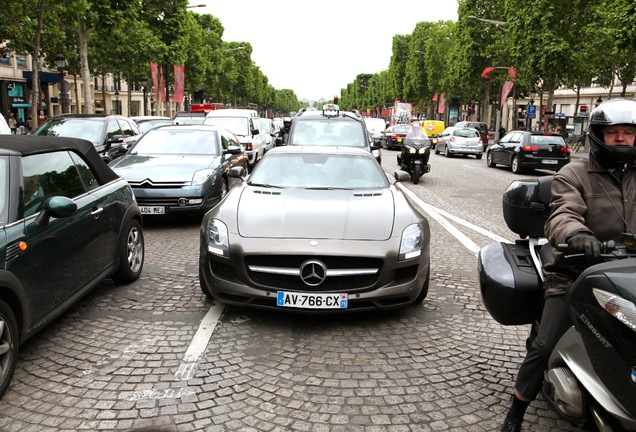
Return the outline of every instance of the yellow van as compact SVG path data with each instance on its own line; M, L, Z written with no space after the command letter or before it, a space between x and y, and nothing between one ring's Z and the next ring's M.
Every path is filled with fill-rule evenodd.
M441 134L445 128L445 122L438 120L424 120L420 122L423 128L426 133L431 139L431 147L434 148L437 143L437 140L433 138Z

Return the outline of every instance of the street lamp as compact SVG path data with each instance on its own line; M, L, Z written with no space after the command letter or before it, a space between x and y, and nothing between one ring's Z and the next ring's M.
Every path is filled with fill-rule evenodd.
M60 81L58 84L58 89L60 94L62 113L65 114L70 112L69 107L68 91L70 86L64 79L64 70L66 66L66 60L64 55L59 51L55 58L55 62L59 72L60 77Z
M596 106L599 106L603 101L601 97L599 96L597 100L596 101Z
M143 89L143 114L144 116L148 115L147 110L147 85L148 81L146 77L145 76L140 79L140 84L142 85Z
M497 99L497 109L495 129L495 140L501 139L500 132L502 116L502 110L503 110L501 101L503 90L504 85L502 83ZM507 33L508 29L502 26L506 25L506 22L501 21L482 18L470 15L467 18L491 24L496 26L496 27L504 32L504 38ZM502 63L501 69L507 69L507 67L503 66L503 61Z
M119 104L119 93L118 89L116 89L114 95L115 95L116 107L116 114L120 115Z

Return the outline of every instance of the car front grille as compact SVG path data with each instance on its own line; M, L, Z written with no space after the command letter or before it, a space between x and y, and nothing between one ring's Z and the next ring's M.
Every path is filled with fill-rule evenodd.
M256 284L265 288L289 290L324 292L351 292L360 291L373 286L379 278L383 264L383 260L378 258L371 258L332 256L263 255L245 257L245 264L248 277ZM312 273L316 273L315 277L311 277Z

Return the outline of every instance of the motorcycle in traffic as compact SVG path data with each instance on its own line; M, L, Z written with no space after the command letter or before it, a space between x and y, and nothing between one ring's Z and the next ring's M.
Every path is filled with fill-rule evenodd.
M544 378L542 393L549 406L562 418L577 427L595 426L599 431L636 431L636 237L630 232L623 235L623 243L605 242L601 256L605 262L592 265L582 272L566 294L566 300L573 325L561 338L552 352ZM530 335L526 343L529 348L540 324L543 299L543 266L553 258L553 249L544 237L543 226L549 214L550 191L552 175L535 179L513 181L505 192L502 200L504 218L509 228L521 237L513 244L500 242L487 245L478 253L478 269L481 295L485 308L496 321L503 325L531 325ZM584 259L575 255L565 255L568 260ZM567 245L559 245L558 249L567 253Z
M414 184L418 184L420 177L426 173L430 172L431 167L428 163L430 156L431 144L430 140L421 127L412 127L410 132L406 136L402 142L400 152L397 156L397 162L401 170L405 171L410 174L410 178Z

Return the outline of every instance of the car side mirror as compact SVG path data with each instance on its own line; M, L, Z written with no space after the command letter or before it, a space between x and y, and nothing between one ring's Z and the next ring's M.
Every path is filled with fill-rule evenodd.
M235 166L237 167L233 167L228 170L228 176L233 178L237 178L244 179L246 174L246 169L242 166Z
M258 135L261 132L257 129L252 129L251 132L252 136Z
M240 146L232 145L228 145L227 149L224 149L223 154L240 154L243 152L243 148Z
M77 209L77 204L70 198L62 196L54 196L47 199L43 204L42 209L36 218L35 223L40 226L44 227L48 226L51 217L60 218L67 217L73 214Z
M125 136L121 135L113 135L112 137L108 139L107 143L111 144L124 142L123 141Z

